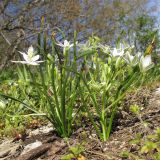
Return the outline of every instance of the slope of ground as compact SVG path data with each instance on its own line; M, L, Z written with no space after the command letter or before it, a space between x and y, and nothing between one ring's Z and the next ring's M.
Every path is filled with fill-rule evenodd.
M79 143L83 148L83 152L78 156L71 159L74 160L86 160L84 159L93 160L122 160L120 154L124 151L128 151L133 154L138 154L136 147L130 144L130 141L136 137L137 133L141 133L143 135L147 134L151 134L158 127L160 127L160 87L157 85L156 89L150 90L144 88L140 90L134 94L129 94L124 102L125 109L119 113L116 119L114 130L111 136L107 142L101 142L96 136L91 126L89 125L85 128L81 128L76 131L71 138L67 140L67 141L57 137L53 130L49 132L50 126L44 128L38 129L29 134L31 136L25 138L24 142L15 140L13 143L13 139L6 139L2 140L0 147L0 159L5 160L14 160L12 159L21 160L30 160L34 159L41 160L59 160L62 155L67 155L69 152L69 146L78 146ZM132 104L136 104L142 107L141 116L142 120L149 124L146 130L139 119L129 112L128 107ZM28 144L33 144L34 146L30 151L25 151ZM145 160L150 160L147 154ZM46 133L40 131L44 129ZM41 144L35 147L39 143ZM46 129L48 132L47 134Z

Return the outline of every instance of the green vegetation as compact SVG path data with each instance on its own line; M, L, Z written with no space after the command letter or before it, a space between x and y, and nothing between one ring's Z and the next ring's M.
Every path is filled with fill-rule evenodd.
M22 61L12 61L17 64L17 71L18 79L13 78L13 80L5 80L1 82L1 90L0 94L1 98L1 113L5 113L1 117L2 123L6 126L14 120L14 127L18 127L24 117L33 116L43 116L51 122L59 136L64 137L70 137L75 127L76 122L75 122L82 109L87 114L87 118L91 121L98 136L101 140L106 141L110 135L115 116L123 99L128 91L140 86L148 81L147 76L150 80L159 78L159 63L154 65L151 59L151 52L144 54L136 51L134 47L124 43L123 44L119 43L114 47L103 45L98 37L93 37L83 44L76 43L76 34L75 32L73 45L65 39L64 44L56 42L54 38L51 38L51 51L46 50L47 46L48 45L44 34L39 34L38 39L37 51L36 52L32 46L28 49L28 52L20 52L20 53L24 60ZM59 45L64 50L59 49Z
M69 151L70 153L61 157L61 160L69 160L74 159L81 160L85 160L85 157L83 156L82 155L85 150L83 146L84 145L78 144L77 145L70 147L69 146Z

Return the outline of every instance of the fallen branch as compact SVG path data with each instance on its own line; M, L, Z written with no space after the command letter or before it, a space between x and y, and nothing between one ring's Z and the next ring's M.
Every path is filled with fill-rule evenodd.
M19 156L16 160L32 160L39 157L45 153L50 149L52 145L50 144L44 144L30 151L23 155Z

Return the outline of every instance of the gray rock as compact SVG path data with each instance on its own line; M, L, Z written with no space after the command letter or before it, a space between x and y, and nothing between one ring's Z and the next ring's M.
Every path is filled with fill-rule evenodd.
M29 137L40 134L46 134L52 131L53 131L53 126L50 124L46 125L48 126L43 126L34 130L29 132Z
M0 154L0 158L4 158L4 157L8 156L11 151L11 149L6 149L8 150L1 151Z
M156 89L155 93L156 95L160 95L160 87Z
M20 144L18 143L12 143L12 140L5 140L5 142L4 140L0 146L0 158L2 158L6 157L10 155L14 155L17 151L20 146Z
M25 154L31 150L38 147L42 145L42 142L38 141L35 142L30 144L29 144L25 146L23 151L22 151L21 155Z

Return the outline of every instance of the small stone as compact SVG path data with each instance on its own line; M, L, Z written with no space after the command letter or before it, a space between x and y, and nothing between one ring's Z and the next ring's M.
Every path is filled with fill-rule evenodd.
M6 140L1 143L3 144L0 144L0 160L2 158L6 158L7 156L14 155L17 151L18 147L19 149L20 144L18 143L12 143L12 140Z
M11 151L11 149L7 149L9 150L1 151L0 154L0 158L4 158L4 157L8 156Z
M40 134L39 133L39 129L35 129L37 130L34 130L30 132L29 133L29 137L36 135Z
M36 142L29 144L25 146L23 152L20 154L22 155L28 152L33 149L38 147L42 145L42 142L38 141L37 140Z
M156 89L155 94L160 95L160 87Z
M29 132L29 137L40 134L46 134L52 131L53 131L53 127L48 125L47 126L43 126L39 128L38 128L35 130Z

